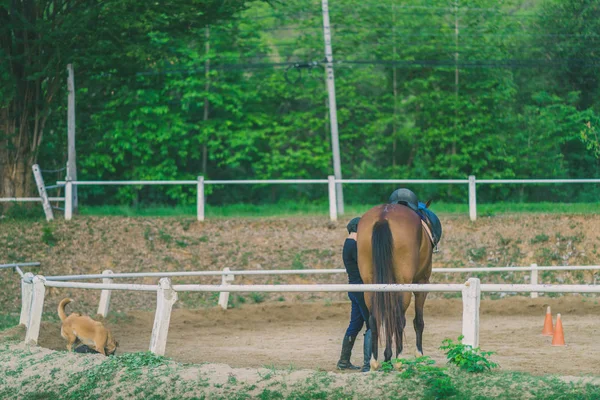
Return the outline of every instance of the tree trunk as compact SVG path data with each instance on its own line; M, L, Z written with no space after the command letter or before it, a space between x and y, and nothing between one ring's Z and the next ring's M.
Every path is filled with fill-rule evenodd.
M0 106L0 197L30 197L36 192L31 168L37 161L38 152L43 138L44 129L48 115L48 105L59 88L58 79L60 75L57 69L54 75L45 78L40 74L35 74L31 71L40 71L46 68L52 71L60 62L58 58L48 59L48 50L35 27L35 23L42 18L43 9L38 7L34 1L13 2L13 7L9 10L0 8L0 26L7 24L11 28L5 29L0 37L0 51L8 56L9 64L5 70L10 73L9 85L2 88Z

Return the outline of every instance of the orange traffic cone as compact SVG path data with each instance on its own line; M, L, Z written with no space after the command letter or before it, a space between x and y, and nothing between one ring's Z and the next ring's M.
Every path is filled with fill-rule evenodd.
M547 336L553 336L554 332L551 313L551 309L549 305L547 308L542 335Z
M565 346L564 334L563 329L561 318L561 313L557 314L557 318L556 325L552 341L552 346Z

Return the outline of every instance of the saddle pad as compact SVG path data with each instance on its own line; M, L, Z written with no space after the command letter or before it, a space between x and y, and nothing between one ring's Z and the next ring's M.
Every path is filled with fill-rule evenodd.
M442 226L440 221L438 217L430 209L426 208L424 203L419 202L418 206L419 210L419 214L421 217L427 224L430 227L433 238L433 242L434 248L438 244L441 239L442 235Z

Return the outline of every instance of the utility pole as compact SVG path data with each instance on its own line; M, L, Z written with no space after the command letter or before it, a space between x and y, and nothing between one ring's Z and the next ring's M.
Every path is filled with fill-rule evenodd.
M335 179L342 179L340 156L338 131L337 112L334 75L333 64L333 58L331 42L331 35L328 0L321 0L322 5L323 21L326 65L326 75L329 103L329 108L331 131L331 139L333 158L334 173ZM340 215L344 215L344 210L343 191L341 183L336 183L336 194L337 210Z
M68 149L67 172L67 180L75 181L77 180L76 159L75 134L75 97L74 76L72 64L67 64L68 76ZM73 211L77 213L78 205L77 186L73 185L72 199Z
M206 25L205 30L205 58L206 56L205 65L205 87L204 110L204 114L203 118L204 124L204 129L208 131L207 127L207 123L209 116L209 104L208 93L210 89L210 60L209 56L210 48L210 29L209 25ZM205 178L207 175L207 160L208 156L207 152L208 134L204 141L202 152L202 173Z

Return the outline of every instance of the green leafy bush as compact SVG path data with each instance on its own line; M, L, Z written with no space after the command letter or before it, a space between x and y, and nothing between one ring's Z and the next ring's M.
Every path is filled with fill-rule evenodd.
M487 359L495 352L486 352L482 351L478 348L472 348L472 346L463 344L462 342L463 336L461 335L456 343L449 339L445 339L440 349L445 351L449 363L457 365L461 370L478 373L488 371L495 368L499 365Z

